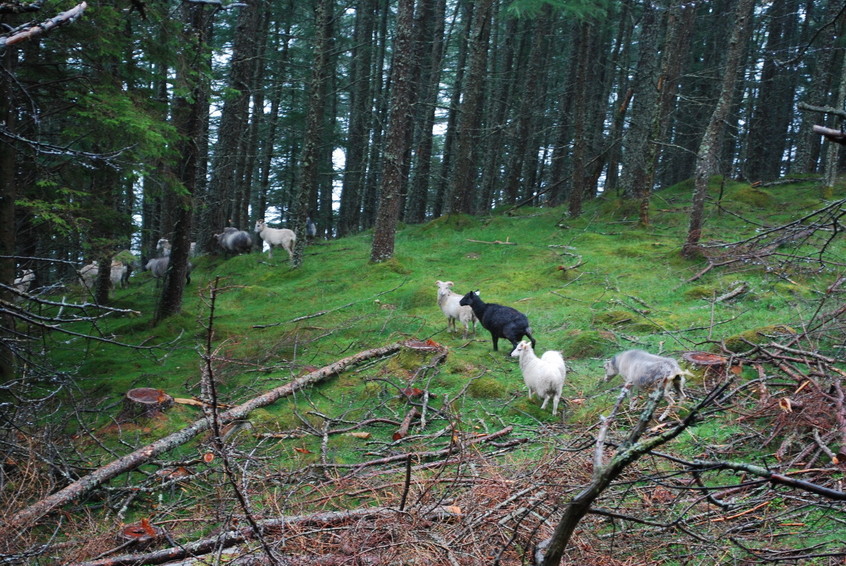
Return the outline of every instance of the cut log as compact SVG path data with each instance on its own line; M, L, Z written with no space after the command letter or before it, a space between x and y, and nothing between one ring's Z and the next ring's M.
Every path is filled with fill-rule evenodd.
M125 395L123 404L123 408L117 420L122 423L127 422L133 422L142 418L150 418L159 415L169 408L174 405L174 398L160 389L146 387L129 390Z

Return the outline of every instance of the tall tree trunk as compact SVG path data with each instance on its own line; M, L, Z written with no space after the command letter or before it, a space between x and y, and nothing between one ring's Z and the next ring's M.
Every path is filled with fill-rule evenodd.
M343 236L356 232L360 226L361 210L367 167L367 155L368 141L372 112L372 82L370 78L373 50L372 45L375 22L376 0L358 0L356 7L356 12L350 68L350 104L344 174L343 178L339 214L338 235Z
M459 0L456 9L461 11L461 20L463 27L458 34L459 40L458 52L455 67L455 74L449 99L449 109L446 128L443 154L433 207L433 217L440 217L444 211L451 209L448 201L450 185L457 146L457 125L459 117L459 108L464 88L464 79L469 43L468 39L472 28L472 16L475 5L471 2L464 0Z
M731 104L739 73L740 63L746 50L747 40L751 31L752 10L756 0L739 0L736 7L734 26L728 46L728 53L721 84L720 94L700 144L697 155L694 176L694 193L687 238L682 250L683 257L691 258L697 255L704 222L704 208L710 177L718 171L718 158L720 151L719 143L726 119L731 109Z
M645 9L643 17L639 52L640 56L637 64L635 78L632 84L633 94L630 125L625 138L625 147L623 158L622 184L625 196L632 198L639 199L641 203L640 224L645 225L649 223L648 206L653 180L649 173L651 168L653 155L649 149L658 141L651 137L653 124L658 108L658 94L657 89L659 70L659 41L663 33L663 23L655 9Z
M794 96L799 73L782 67L779 62L785 53L794 51L798 37L798 0L776 0L771 2L767 14L767 41L764 51L764 60L758 94L749 130L745 175L750 180L771 181L781 176L784 152L793 115Z
M396 30L394 46L394 56L391 74L391 90L388 123L383 161L383 172L378 209L370 258L370 262L381 262L393 257L396 226L399 219L401 203L401 192L405 181L403 164L407 153L411 123L411 110L414 61L414 0L399 0L397 9Z
M370 73L373 83L373 99L374 115L371 119L370 126L368 165L363 189L360 220L361 229L368 229L374 225L379 202L378 190L381 185L382 169L383 139L385 135L385 125L388 120L389 96L390 96L389 81L384 79L385 62L389 37L388 15L390 11L391 0L382 0L377 12L380 16L376 42L377 47Z
M16 145L3 138L0 142L0 257L0 282L11 285L15 278L15 202L17 197L15 180L16 170ZM14 98L13 94L15 70L18 55L16 47L7 47L5 52L0 53L0 122L5 132L16 132ZM14 351L7 347L7 339L11 338L14 321L11 317L4 315L0 321L0 384L8 383L15 375ZM9 292L2 291L0 297L6 300L10 299Z
M243 200L246 188L242 186L246 140L249 124L250 89L258 50L258 39L256 35L261 12L259 0L247 0L239 9L234 36L228 82L228 94L223 103L208 195L203 204L201 226L212 232L219 232L224 226L235 225L242 229L247 228L242 224L247 220L239 216L239 203Z
M183 6L183 17L186 24L184 47L176 81L178 87L172 110L174 125L180 140L175 146L175 153L179 158L174 176L180 187L170 190L174 218L171 243L172 247L169 263L155 317L155 324L181 311L188 270L188 265L193 214L193 197L197 189L202 170L203 142L206 132L206 116L208 112L210 63L207 47L210 40L212 13L205 8L205 4L189 3Z
M452 213L473 213L477 170L474 149L479 142L479 130L483 108L482 101L484 90L492 8L493 0L479 0L474 7L472 28L468 43L468 68L458 120L456 157L450 188Z
M816 37L816 26L811 26L808 35L812 34L820 41L814 43L814 53L805 56L812 61L812 70L809 77L807 91L802 100L809 104L819 106L829 105L828 95L832 82L831 78L834 74L832 67L835 65L837 45L842 41L842 19L844 15L839 4L835 2L830 2L823 18L824 22L835 22L838 16L841 18L839 25L833 25L826 28L827 33ZM814 132L812 127L818 120L816 113L804 112L802 118L796 150L796 155L792 170L797 173L814 173L818 171L821 147L821 136ZM807 0L806 13L813 8L813 0ZM828 126L837 127L833 122Z
M334 0L318 0L314 5L315 34L312 61L312 74L310 79L306 130L302 154L302 175L294 199L294 229L298 236L292 259L292 267L298 268L302 265L305 242L305 225L310 201L318 192L321 164L321 146L324 138L326 105L325 100L331 78L329 65L333 23Z
M548 39L552 17L552 10L550 4L544 4L539 14L531 27L531 39L525 73L525 79L520 94L520 104L516 118L517 131L508 161L504 192L505 203L510 204L516 203L522 186L527 192L533 191L534 187L530 179L535 176L527 171L535 167L539 148L535 139L536 113L543 109L538 107L538 100L545 100L543 67L548 53Z
M440 82L444 43L443 37L446 0L425 0L415 16L417 33L418 58L421 62L419 77L419 97L415 105L415 110L417 129L416 141L413 152L414 156L413 176L410 185L405 218L408 223L420 223L425 220L428 198L432 186L431 179L433 141L433 129Z
M571 189L569 197L569 215L574 218L580 216L587 181L586 160L587 147L586 117L584 112L579 110L586 107L586 97L590 49L590 42L593 25L585 20L580 24L577 41L576 64L576 72L574 78L574 87L573 106L574 110L573 123L572 180Z

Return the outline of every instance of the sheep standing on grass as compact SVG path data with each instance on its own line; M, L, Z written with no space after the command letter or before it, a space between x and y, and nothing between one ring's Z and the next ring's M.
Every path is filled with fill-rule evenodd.
M531 334L531 330L526 315L513 308L493 303L485 303L480 299L478 291L471 291L462 297L459 303L462 306L470 306L483 327L491 333L494 351L498 351L498 338L504 338L512 342L512 349L509 353L513 352L520 340L525 336L530 339L533 348L536 342Z
M675 403L673 389L680 394L680 400L685 399L684 386L685 380L684 375L691 375L689 371L681 369L677 361L671 358L654 355L642 350L635 349L622 352L605 362L606 382L617 375L622 375L624 382L624 388L631 394L630 403L630 409L634 408L634 391L664 387L664 393L668 400L667 410L657 419L662 422L667 416Z
M222 249L227 253L231 252L235 254L248 253L251 251L253 242L252 238L248 232L234 227L225 227L222 233L214 235Z
M553 401L552 416L556 416L558 406L566 376L566 365L560 352L551 350L546 352L539 358L534 352L532 346L529 342L521 341L512 352L510 356L519 358L519 365L526 385L529 391L529 400L535 392L543 401L540 409L544 409L551 397Z
M291 229L279 229L267 227L265 221L261 220L257 220L255 226L255 231L269 247L268 254L268 258L272 258L272 250L274 246L282 246L288 253L291 259L294 253L294 246L296 242L296 235Z
M462 297L450 289L455 284L451 281L442 281L438 280L436 283L438 287L437 301L442 311L448 320L448 332L456 332L456 320L460 321L464 327L464 332L463 337L467 339L468 333L472 328L473 335L475 332L476 316L470 306L462 306L459 304Z
M145 267L146 270L150 271L156 282L156 287L159 287L167 272L169 266L170 256L160 257L149 260ZM186 273L186 284L190 284L191 282L190 276L193 266L189 261L188 263Z

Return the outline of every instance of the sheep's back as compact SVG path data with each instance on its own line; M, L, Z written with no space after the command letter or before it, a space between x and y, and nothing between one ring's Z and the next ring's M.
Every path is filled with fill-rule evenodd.
M522 313L511 307L490 303L488 303L480 320L483 326L489 330L501 330L508 326L519 329L520 327L524 328L528 327L528 318Z

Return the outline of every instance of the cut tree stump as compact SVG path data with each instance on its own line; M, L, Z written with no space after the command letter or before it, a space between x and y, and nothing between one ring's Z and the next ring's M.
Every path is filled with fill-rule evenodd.
M139 522L124 526L119 532L117 538L119 543L127 543L137 550L143 550L164 539L164 530L151 524L148 519L144 518Z
M148 418L156 416L160 414L169 408L174 404L174 398L159 389L145 387L132 389L125 394L123 405L123 409L118 418L118 422L130 422L142 418Z

